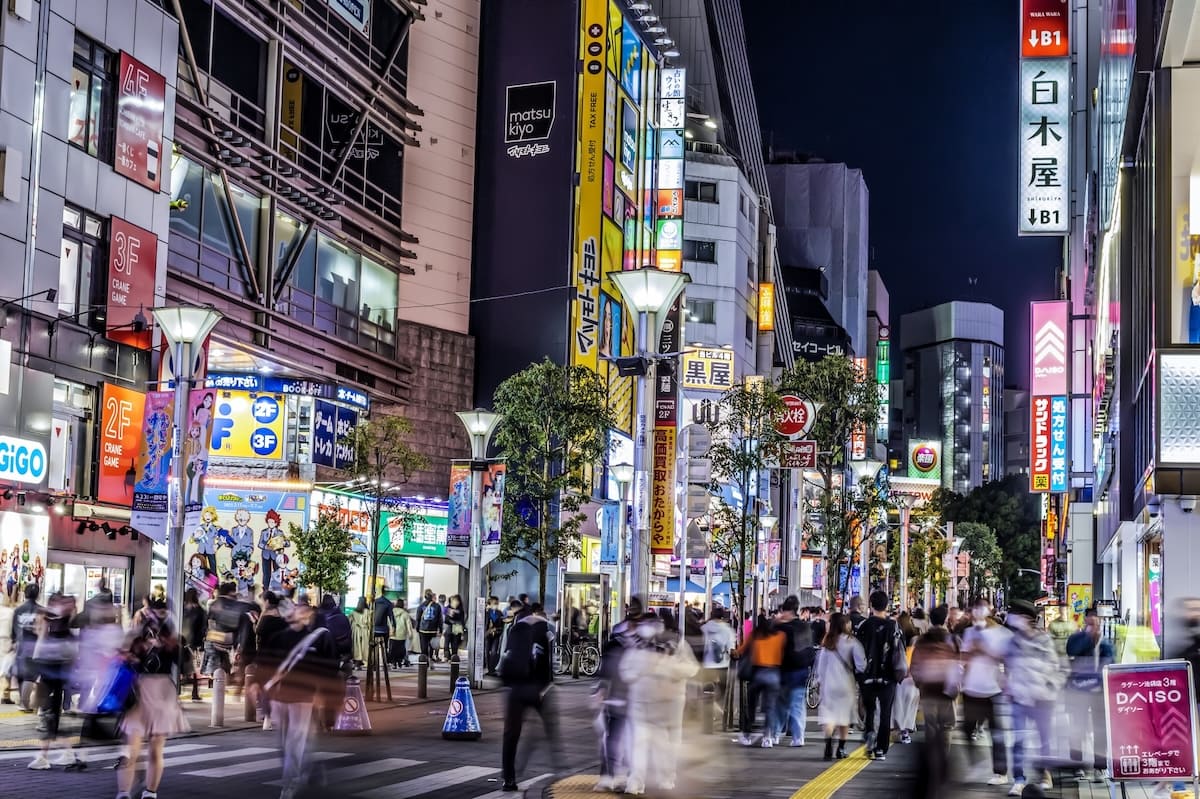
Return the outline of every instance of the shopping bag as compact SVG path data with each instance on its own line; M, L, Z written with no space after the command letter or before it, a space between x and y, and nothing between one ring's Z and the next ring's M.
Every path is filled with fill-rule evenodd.
M101 714L115 714L122 713L130 704L136 684L137 674L125 661L116 661L111 667L106 679L105 689L97 706L97 712Z

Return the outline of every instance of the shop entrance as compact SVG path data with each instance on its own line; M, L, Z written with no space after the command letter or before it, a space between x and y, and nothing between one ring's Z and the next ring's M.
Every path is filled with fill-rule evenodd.
M564 577L558 605L560 610L558 628L560 638L573 642L588 641L599 645L608 638L610 623L609 576L605 574L578 574L566 573Z
M47 596L57 591L75 597L80 605L96 594L99 582L103 579L113 593L114 601L122 610L124 616L128 617L130 602L128 579L131 567L130 558L122 556L55 550L48 551L48 562L43 595Z

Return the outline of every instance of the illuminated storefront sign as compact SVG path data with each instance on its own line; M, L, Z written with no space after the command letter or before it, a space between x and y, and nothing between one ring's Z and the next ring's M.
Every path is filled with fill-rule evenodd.
M1030 490L1034 492L1049 492L1051 488L1051 446L1050 435L1051 431L1050 410L1051 396L1033 396L1030 410L1031 418L1030 473Z
M733 387L735 354L732 350L717 348L701 348L686 350L682 356L682 366L681 385L684 391L692 390L724 392Z
M218 391L214 406L210 453L224 457L278 460L283 457L284 427L286 408L283 395L234 391Z
M366 410L370 407L370 399L364 392L345 386L303 379L245 373L231 373L217 372L208 374L205 385L210 388L225 389L302 396L334 400Z
M775 296L773 283L760 283L758 293L758 332L770 332L774 330L775 314Z
M1020 235L1063 235L1069 231L1069 212L1070 96L1071 92L1067 5L1058 0L1022 0L1019 119L1018 207Z
M908 463L908 477L941 480L942 443L934 440L910 441Z
M136 478L136 464L142 433L142 421L145 409L145 393L106 383L103 387L101 405L100 452L97 487L97 500L130 507L133 497L133 489Z

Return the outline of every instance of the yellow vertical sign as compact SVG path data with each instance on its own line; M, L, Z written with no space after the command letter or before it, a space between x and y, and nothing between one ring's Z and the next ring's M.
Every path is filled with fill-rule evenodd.
M582 11L580 46L580 57L583 68L580 80L578 127L579 183L577 188L575 251L573 261L573 284L576 290L571 329L573 363L597 370L600 333L601 230L604 172L603 161L608 1L604 0L584 0Z

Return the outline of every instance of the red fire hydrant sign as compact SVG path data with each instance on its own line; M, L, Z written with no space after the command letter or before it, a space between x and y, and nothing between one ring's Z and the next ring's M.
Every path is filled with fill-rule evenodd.
M1196 700L1194 695L1190 664L1182 659L1106 666L1104 670L1105 707L1108 733L1110 770L1113 780L1164 780L1187 779L1197 777L1196 737Z

